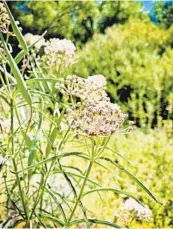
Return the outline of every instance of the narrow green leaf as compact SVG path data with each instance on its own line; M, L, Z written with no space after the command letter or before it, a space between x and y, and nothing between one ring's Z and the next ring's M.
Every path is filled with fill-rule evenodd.
M3 95L2 94L1 92L0 97L2 100L3 98L3 101L9 105L10 105L10 104L7 99L8 98Z
M48 220L50 223L50 221L57 224L58 225L62 227L64 226L63 222L61 221L56 217L49 214L50 215L41 213L40 216L41 219L44 220Z
M109 162L120 169L121 171L125 173L134 181L144 190L145 190L146 193L154 200L158 203L159 203L158 201L154 196L149 190L148 187L147 189L145 185L144 187L144 184L140 181L132 174L122 166L120 165L116 162L108 158L104 157L101 157L97 159L101 159Z
M107 221L95 219L88 219L89 222L95 224L105 225L115 228L122 228L120 226L114 223L109 222ZM69 225L69 227L73 225L75 225L85 222L85 219L80 219L72 221Z
M104 149L107 149L112 152L116 154L120 157L126 161L130 164L132 165L132 164L126 157L119 153L114 150L110 149L112 148L107 147Z
M54 128L51 133L49 139L49 141L46 148L46 155L50 155L49 154L51 151L53 145L56 139L56 138L60 133L60 131L59 126L62 120L65 110L64 108L63 110L58 118L58 120L56 122L57 126L55 127Z
M71 169L75 171L80 173L82 176L83 174L82 170L76 167L72 166L62 165L63 168Z
M16 84L16 80L12 75L7 72L5 73L5 72L3 68L0 66L0 70L4 73L6 74L6 75L11 82L15 84Z
M28 167L32 165L36 157L36 150L32 150L28 158Z
M42 136L42 127L43 117L42 113L39 113L39 118L38 127L37 129L35 138L32 141L30 138L30 143L28 148L30 152L28 159L28 167L33 165L35 161L36 157L36 154L39 147L39 143ZM41 109L43 112L43 101L41 97L40 102ZM32 170L29 170L28 172L29 180L32 174ZM29 139L29 136L28 137Z
M24 80L19 70L19 69L10 53L6 44L3 37L2 33L0 31L0 36L4 49L6 55L9 62L9 64L11 68L11 70L13 74L17 81L17 85L23 97L27 102L31 107L31 105L32 103L30 95L28 91Z
M83 197L94 192L100 192L109 191L124 195L125 195L134 199L141 205L143 206L143 204L132 194L128 192L121 190L113 188L105 187L101 188L98 188L90 190L84 193L82 197Z
M15 57L14 59L17 65L23 58L24 58L25 54L24 50L22 49Z
M74 179L73 176L78 177L82 179L86 179L84 178L86 177L79 174L71 172L65 172L65 173ZM89 178L88 181L89 182L93 184L94 185L101 187L101 185L92 179ZM55 169L56 172L63 173L62 171L56 171Z
M17 65L21 60L22 60L25 55L25 54L24 50L21 50L16 56L14 59ZM46 30L42 35L37 41L32 44L28 46L28 50L32 49L36 43L40 41L44 36L47 32Z
M59 159L64 157L73 156L71 155L81 154L79 153L62 153L62 154L55 156L52 157L44 160L35 164L31 166L29 166L25 168L22 170L18 171L18 173L20 173L26 170L29 170L41 165L51 161L59 158Z
M72 207L70 206L70 202L74 202L73 201L69 199L64 196L60 195L59 193L54 191L55 190L51 190L54 195L58 196L61 200L62 201L61 204L63 203L67 205L66 206L71 210L69 211L72 211ZM49 188L50 190L50 187Z
M4 0L4 4L6 8L7 12L9 16L13 31L17 38L19 42L25 53L26 54L28 53L28 49L25 41L22 34L15 21L12 14L11 13L6 2Z
M99 162L95 161L94 162L94 163L109 171L109 169ZM83 155L79 154L80 155L74 155L76 156L90 161L90 158L87 157Z
M35 84L36 81L47 82L57 82L60 80L53 78L32 78L34 79L29 79L27 80L27 84Z
M60 212L61 212L65 222L66 224L67 220L67 219L63 208L61 204L61 202L60 204L56 197L53 193L54 192L50 192L52 191L46 188L46 190L51 196L54 200L57 205L58 205Z

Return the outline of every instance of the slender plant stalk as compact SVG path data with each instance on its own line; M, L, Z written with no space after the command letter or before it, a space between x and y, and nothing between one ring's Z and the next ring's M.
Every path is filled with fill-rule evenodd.
M81 200L82 195L87 181L93 165L95 156L96 156L95 153L96 153L95 150L95 143L93 138L92 140L91 159L89 165L87 169L87 172L84 180L79 194L77 198L73 209L69 218L66 223L65 228L69 225L72 219L78 205ZM111 134L106 140L102 148L102 149L97 152L97 156L99 153L99 155L103 152L107 145L111 137Z
M12 160L13 164L16 177L17 184L19 189L19 193L21 198L22 203L25 215L26 223L27 226L28 224L28 214L25 200L24 198L24 194L21 186L20 179L18 175L17 165L14 157ZM11 100L11 141L12 151L12 155L16 154L15 153L14 138L14 106L13 108L14 104L13 97Z
M71 221L73 216L80 201L85 187L87 181L93 164L93 161L90 161L89 166L88 166L86 175L83 183L78 197L77 198L76 202L69 218L65 227L68 227L68 225Z
M48 171L47 172L45 176L42 175L42 176L39 188L36 199L35 203L32 210L31 214L29 218L31 219L34 213L35 209L37 206L37 205L42 197L42 196L44 192L44 188L43 188L46 184L48 178L52 168L53 167L55 162L57 161L55 160L53 160L50 166ZM61 142L58 147L58 151L59 151L62 145L65 140L68 133L70 129L69 127L63 138ZM50 152L49 152L47 152L47 156L48 156ZM49 148L49 151L52 149L50 148ZM42 192L41 190L42 188Z
M72 219L78 205L81 199L84 189L90 173L92 168L92 166L94 162L95 161L91 160L87 169L87 172L84 180L79 194L76 200L74 207L68 220L67 221L66 226L65 224L65 228L67 228Z

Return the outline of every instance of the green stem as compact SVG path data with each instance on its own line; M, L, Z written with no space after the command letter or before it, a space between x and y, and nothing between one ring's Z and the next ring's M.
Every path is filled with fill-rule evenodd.
M29 218L31 219L38 204L41 199L44 192L44 186L46 185L47 181L47 180L52 169L54 165L55 162L56 164L56 160L53 160L51 163L51 164L48 171L47 171L46 175L42 175L42 176L39 188L37 194L35 203L32 210L31 214ZM58 147L58 151L60 150L62 145L64 142L67 136L70 129L69 127L63 138L61 142ZM48 156L51 150L51 147L47 153L47 157Z
M96 154L96 157L99 157L103 152L107 146L109 142L112 135L110 134L107 138L103 140L104 141L103 143L103 147L101 148L101 150L98 151ZM105 140L105 141L104 140Z
M21 185L20 180L18 173L17 166L15 159L14 157L12 160L13 164L16 177L17 184L19 189L19 192L21 199L24 211L27 222L28 220L28 215L26 206L24 198L24 196ZM16 154L15 153L14 138L14 106L13 108L14 102L12 98L11 101L11 139L12 137L11 141L12 145L11 143L12 147L12 155Z
M93 164L93 160L91 160L89 164L85 178L83 183L79 194L73 209L69 218L65 226L65 228L68 227L68 226L71 221L73 216L80 201L85 187L87 181L91 170Z

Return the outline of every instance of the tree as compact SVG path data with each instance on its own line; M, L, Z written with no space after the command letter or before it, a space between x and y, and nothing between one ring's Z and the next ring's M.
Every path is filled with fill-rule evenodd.
M171 1L167 2L155 2L154 6L151 12L151 15L154 15L156 18L156 23L160 26L166 29L170 28L173 24L173 2Z
M141 13L142 9L142 5L141 2L127 1L102 1L100 5L97 7L99 7L100 17L99 15L98 26L100 31L103 32L104 32L106 28L115 24L123 24L128 21L131 17L138 17L138 18L145 15Z
M16 20L19 20L25 32L38 33L40 34L47 30L48 37L55 36L62 38L64 37L70 39L74 42L79 44L86 43L90 39L91 39L96 31L99 32L104 33L105 29L110 26L114 24L120 24L124 23L128 21L130 17L141 17L141 3L137 3L133 1L106 1L100 2L92 0L90 1L46 1L42 2L38 1L27 1L9 2L10 7Z
M46 1L42 2L38 1L23 1L21 2L9 2L11 9L16 20L19 20L22 26L25 33L27 32L36 33L40 34L47 30L47 35L50 37L55 37L64 38L70 39L74 41L78 40L82 42L86 42L93 35L94 31L94 24L95 18L97 14L97 6L96 2L92 1L87 2L81 1L80 2L76 1Z

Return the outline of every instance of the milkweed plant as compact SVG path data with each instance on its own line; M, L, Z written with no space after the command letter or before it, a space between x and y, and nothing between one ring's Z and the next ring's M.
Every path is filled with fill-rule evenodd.
M83 197L95 192L100 195L104 192L108 191L127 196L126 201L121 209L117 210L117 215L122 219L126 219L131 215L140 219L144 218L148 221L151 216L151 210L137 199L136 195L114 187L104 187L96 180L91 179L90 174L96 164L105 170L109 163L125 173L153 199L157 201L151 192L136 177L114 160L105 156L106 151L111 150L108 145L111 138L118 134L128 132L131 128L127 120L127 115L123 113L118 105L111 102L106 90L106 81L103 75L90 76L85 79L78 76L69 74L71 66L77 62L74 45L70 40L54 38L47 40L42 36L30 34L22 35L21 29L11 14L6 2L0 2L0 79L1 83L0 92L0 108L1 112L0 121L0 195L4 195L4 218L1 222L1 227L12 228L10 227L42 228L60 227L64 228L84 226L88 228L103 225L119 228L121 225L101 219L92 218L90 212L83 203ZM81 167L80 163L72 167L66 159L75 157L83 160L87 164L86 168ZM11 36L18 41L20 51L15 57L12 46L9 42ZM73 148L74 143L80 145L82 150L78 151Z

